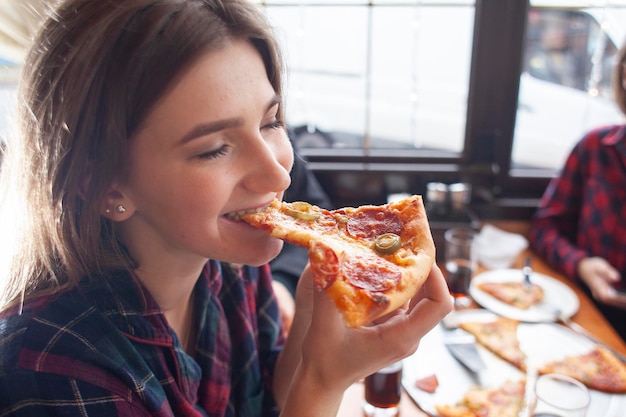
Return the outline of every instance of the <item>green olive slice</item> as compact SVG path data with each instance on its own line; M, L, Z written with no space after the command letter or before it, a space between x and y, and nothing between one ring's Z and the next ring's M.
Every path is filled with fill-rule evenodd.
M304 202L294 202L290 207L285 207L285 212L292 217L298 219L307 221L311 221L315 220L319 218L319 213L312 211L312 205L308 203Z
M374 244L374 247L377 252L383 254L391 254L398 250L401 246L401 238L397 234L391 233L386 233L377 237Z

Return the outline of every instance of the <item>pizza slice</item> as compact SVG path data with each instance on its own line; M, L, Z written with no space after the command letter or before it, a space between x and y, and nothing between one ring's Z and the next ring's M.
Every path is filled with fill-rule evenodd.
M492 321L461 322L458 326L475 336L477 342L493 353L524 372L526 368L526 356L520 347L517 330L520 321L503 317L499 317Z
M516 381L508 380L504 382L501 386L495 388L471 387L457 404L451 405L435 405L436 412L442 417L518 417L524 405L525 382L524 378Z
M584 354L567 356L563 359L549 362L539 367L538 374L556 373L566 375L576 379L591 389L609 393L626 393L626 365L617 358L611 351L600 345L595 345L592 350ZM502 317L500 317L493 321L483 322L462 322L458 326L473 334L478 342L493 353L522 371L526 371L526 356L520 348L517 333L519 321Z
M539 374L556 373L569 376L579 381L591 389L609 393L626 393L626 365L623 363L607 349L600 345L594 345L594 347L590 352L579 355L566 356L564 359L547 363L538 369Z
M360 327L398 308L410 300L426 279L435 261L435 249L421 196L415 195L404 199L379 206L369 205L331 210L326 210L304 202L287 203L275 200L267 207L252 213L242 214L240 218L251 225L287 242L308 248L309 259L316 286L326 291L337 307L349 327Z
M517 308L526 310L536 303L543 301L544 293L542 287L533 283L529 284L519 281L499 282L482 282L477 284L476 287L484 292L501 301L507 304Z

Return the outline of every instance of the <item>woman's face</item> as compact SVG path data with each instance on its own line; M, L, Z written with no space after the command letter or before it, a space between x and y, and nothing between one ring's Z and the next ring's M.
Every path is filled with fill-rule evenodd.
M227 218L229 213L266 206L273 198L280 198L290 183L289 173L293 162L292 148L284 129L276 119L280 101L269 81L260 55L248 42L232 41L225 48L203 55L170 91L161 99L130 143L130 174L127 181L119 187L128 218L119 224L122 239L140 265L155 259L204 260L208 258L229 262L256 265L266 262L278 254L283 243L245 224Z

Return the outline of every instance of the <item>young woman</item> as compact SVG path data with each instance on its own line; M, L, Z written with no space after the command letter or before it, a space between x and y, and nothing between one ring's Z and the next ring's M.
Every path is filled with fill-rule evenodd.
M9 142L2 169L3 238L13 241L15 250L5 253L2 274L6 278L0 317L0 416L266 416L330 416L336 414L345 389L368 374L414 352L420 340L452 307L442 272L435 268L421 291L409 305L374 326L348 330L325 293L314 291L310 271L306 269L298 284L295 315L288 340L283 340L267 262L277 255L283 243L234 219L233 214L265 206L289 187L293 153L283 125L280 53L261 13L243 0L67 0L44 22L26 62L20 90L19 135Z

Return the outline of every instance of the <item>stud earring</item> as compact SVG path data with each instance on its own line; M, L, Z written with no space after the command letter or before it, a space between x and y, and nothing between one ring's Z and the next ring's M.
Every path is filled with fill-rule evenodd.
M111 211L108 207L106 210L105 208L105 213L108 214L112 213L111 212Z
M124 206L120 204L116 207L116 211L121 214L124 213L125 213L126 210Z

